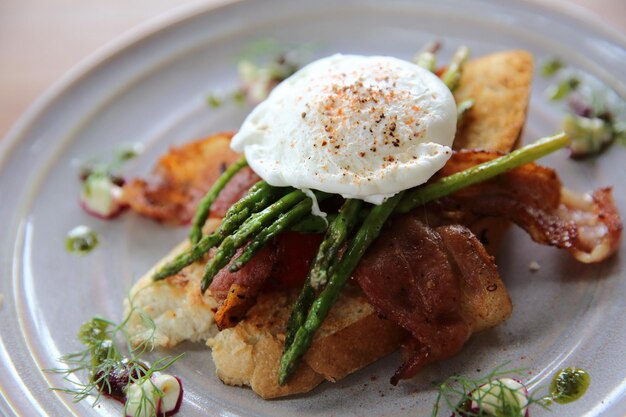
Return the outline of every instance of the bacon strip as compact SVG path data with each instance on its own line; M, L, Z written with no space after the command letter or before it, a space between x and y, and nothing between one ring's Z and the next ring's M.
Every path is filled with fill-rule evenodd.
M495 325L509 317L511 310L511 302L498 274L493 258L489 256L482 245L468 229L461 226L445 226L435 229L426 226L413 216L397 216L389 221L381 235L369 249L353 276L363 290L369 301L380 314L409 331L413 338L403 345L405 361L392 378L392 383L414 376L420 368L431 362L447 358L457 353L473 332Z
M623 227L619 213L613 201L611 188L603 188L594 192L591 196L587 194L576 194L565 188L561 188L561 202L558 209L559 217L563 219L567 219L577 225L578 234L576 244L568 249L577 260L584 263L595 263L603 261L617 251L621 240Z
M578 260L585 263L600 262L613 254L619 246L623 227L609 188L598 190L592 195L577 195L563 188L554 170L533 164L527 164L487 182L469 187L430 205L435 207L432 213L444 211L447 215L447 223L458 223L469 225L485 217L502 217L514 222L526 230L535 241L568 250ZM136 179L124 185L124 200L134 211L160 221L182 224L190 222L199 201L220 174L223 167L238 157L230 150L229 144L232 133L223 133L173 149L158 162L151 181ZM245 194L250 187L260 179L251 169L245 168L234 177L220 194L211 211L211 216L222 217L230 206ZM496 152L462 150L456 152L435 178L443 177L493 159L501 155Z
M219 194L217 198L212 205L210 213L210 217L224 217L227 211L232 205L243 197L254 184L255 184L262 179L249 167L244 167L229 181Z
M263 288L273 286L283 289L288 288L301 288L309 269L309 265L316 252L322 239L322 235L303 235L298 233L288 232L278 236L268 245L259 252L240 270L236 272L229 272L227 266L218 272L209 288L211 295L221 303L215 315L216 323L220 329L231 327L244 318L247 311L254 303L258 294ZM240 249L236 255L240 254L243 249Z
M574 258L583 263L601 262L613 254L619 246L623 228L620 216L614 203L610 188L603 188L590 195L574 193L564 188L554 170L534 164L528 164L499 176L493 180L469 187L430 205L429 213L445 213L445 217L455 222L468 225L480 218L487 217L502 217L515 223L528 232L532 239L539 243L550 245L565 249L572 254ZM445 176L477 164L498 157L498 153L461 151L454 154L450 161L438 175Z
M172 224L186 224L190 222L199 202L228 165L241 156L230 149L230 139L234 133L220 133L201 140L186 144L177 148L172 148L159 161L148 179L135 179L126 183L123 188L123 200L133 211L156 220ZM249 169L244 169L233 178L214 204L212 216L222 217L229 206L240 198L251 185L258 181L259 177Z
M257 294L270 277L277 261L277 252L275 246L271 244L266 246L251 259L243 268L236 272L229 272L227 266L220 270L213 280L209 288L211 294L220 304L215 314L216 324L220 330L233 326L244 317L248 309L254 304ZM243 249L239 249L237 255L241 253Z

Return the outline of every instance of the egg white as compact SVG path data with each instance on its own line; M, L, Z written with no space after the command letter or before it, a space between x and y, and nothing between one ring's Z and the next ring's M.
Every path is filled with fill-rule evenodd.
M319 190L378 204L401 191L424 183L449 160L456 127L456 105L451 92L437 76L415 64L392 57L347 55L338 54L310 63L277 86L265 101L259 104L246 119L230 144L234 151L244 152L249 164L256 173L271 185Z

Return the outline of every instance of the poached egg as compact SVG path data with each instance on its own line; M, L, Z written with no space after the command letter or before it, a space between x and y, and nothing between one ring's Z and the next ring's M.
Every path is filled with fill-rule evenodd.
M231 142L232 150L244 153L250 167L270 185L318 190L379 204L401 191L424 183L448 161L456 129L456 104L450 91L436 75L410 62L391 57L348 55L338 54L315 61L301 69L277 86L266 99L251 112Z

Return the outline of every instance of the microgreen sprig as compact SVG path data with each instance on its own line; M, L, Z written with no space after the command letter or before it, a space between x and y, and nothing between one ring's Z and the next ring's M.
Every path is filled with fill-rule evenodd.
M131 308L129 313L120 324L99 316L94 317L82 325L78 334L79 341L86 347L82 350L62 356L59 361L66 366L45 370L48 372L63 375L63 379L71 384L70 388L53 387L52 390L72 395L75 402L79 402L90 396L95 396L93 407L100 402L102 395L109 396L124 402L127 389L132 383L141 387L141 393L133 415L152 415L156 409L155 402L165 394L151 381L153 376L166 370L182 357L182 355L162 357L150 365L142 359L144 355L154 349L154 339L156 332L156 325L151 318L133 305L131 300ZM150 330L149 336L138 345L133 347L126 326L132 314L138 314ZM125 401L125 411L127 415L129 403Z
M495 368L484 377L475 378L459 375L454 375L449 377L441 383L436 384L438 392L432 410L431 417L437 417L451 411L453 416L462 417L518 417L523 415L523 410L534 405L550 410L552 400L551 396L538 395L539 388L528 394L527 404L519 404L509 400L515 398L518 394L515 389L499 382L504 377L521 379L524 374L525 369L521 368L511 369L506 369L508 362ZM494 396L486 395L472 395L482 388L491 384L497 384L499 390L495 396L497 401L493 401ZM484 410L493 408L497 410L495 416ZM477 405L471 407L472 402Z
M139 156L143 151L143 146L137 142L133 144L125 144L115 150L113 158L107 162L94 158L83 163L80 169L80 178L83 183L92 175L109 177L114 182L122 181L117 173L123 167L124 163Z
M614 143L626 144L626 102L601 81L581 71L568 67L560 60L554 58L544 62L542 69L542 75L546 78L556 76L556 82L548 88L546 92L549 99L555 102L567 99L565 108L566 114L563 120L563 128L571 137L570 149L572 158L582 158L599 154L609 147Z
M240 84L238 89L229 93L210 92L205 99L207 105L212 108L218 108L227 102L233 102L238 105L242 105L246 103L257 104L266 98L274 87L300 69L304 63L308 61L310 53L317 48L317 44L307 44L296 46L274 40L270 38L262 38L245 46L235 57L237 61L237 70Z

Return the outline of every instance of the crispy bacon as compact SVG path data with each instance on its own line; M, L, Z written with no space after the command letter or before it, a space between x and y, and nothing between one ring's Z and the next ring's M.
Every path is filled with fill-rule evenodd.
M404 346L404 362L392 378L392 383L414 376L421 367L428 363L446 358L458 352L473 332L495 325L506 319L511 311L510 300L500 279L492 257L488 255L483 246L469 230L461 226L445 226L435 229L426 226L414 216L407 215L392 218L381 235L369 249L353 275L370 302L380 314L409 331L413 337Z
M471 226L486 217L498 217L508 219L525 229L535 241L568 250L578 260L585 263L601 262L615 252L620 242L623 226L609 188L598 190L592 195L577 195L563 188L555 171L535 164L527 164L489 181L469 187L430 205L435 210L426 210L434 217L446 217L444 223L458 223ZM151 180L136 179L124 186L124 200L136 212L161 221L181 224L190 222L199 201L220 174L226 164L235 160L238 156L228 148L232 133L225 133L173 149L158 162ZM222 191L212 207L211 216L222 217L230 206L241 197L260 178L247 166L236 175ZM502 155L496 152L462 150L456 152L435 178L444 177Z
M224 217L227 211L231 206L245 195L249 189L261 179L250 167L244 167L229 181L219 194L211 208L210 217Z
M230 150L229 144L233 133L220 133L199 141L189 143L177 148L171 148L169 152L161 158L155 167L149 180L135 179L125 184L123 188L123 200L131 209L140 214L159 221L174 224L184 224L189 223L193 216L198 203L214 182L221 174L227 165L239 158L238 154ZM240 183L241 177L237 182L233 182L239 192L222 192L227 196L238 199L242 194L241 189L246 187ZM222 201L217 207L221 209L235 201ZM258 180L254 174L250 175L251 170L248 174L248 184L254 179L252 175Z
M265 247L237 272L230 272L227 266L218 272L214 278L209 288L211 295L221 303L215 315L216 326L220 329L232 327L245 316L248 309L254 304L257 294L270 277L277 261L277 253L274 243ZM239 249L236 255L237 257L244 249Z
M578 233L576 243L568 249L577 260L584 263L595 263L603 261L617 251L619 246L623 227L619 213L613 201L611 188L605 188L597 190L591 195L574 193L565 188L561 188L561 201L558 209L559 217L570 221L576 224Z
M272 273L270 284L275 287L284 289L291 288L301 288L305 280L308 273L310 264L316 253L324 235L318 234L308 234L308 235L292 232L287 232L278 236L275 240L278 261Z
M534 164L528 164L499 176L492 180L466 188L447 198L442 199L430 205L429 213L438 213L437 217L447 217L451 222L469 225L478 219L486 217L500 217L512 221L527 231L532 239L540 243L567 249L579 262L590 263L603 261L616 251L620 243L623 226L609 188L600 189L592 195L576 194L564 188L554 170ZM445 176L477 164L498 157L498 153L461 151L456 153L438 175Z
M227 265L217 273L209 287L211 294L216 300L221 301L227 298L228 293L233 285L238 285L245 288L250 295L258 293L258 291L265 283L270 276L277 262L277 252L275 244L273 243L267 245L262 249L247 263L238 272L230 272ZM243 248L237 251L235 258L243 252Z
M228 266L220 270L209 287L211 295L221 303L215 315L216 323L220 329L231 327L244 317L248 309L253 305L258 294L265 285L280 288L301 288L308 272L310 262L314 256L321 240L321 235L303 235L298 233L288 232L276 237L273 242L265 247L237 272L228 272ZM240 249L236 255L240 254L243 249Z
M621 239L622 224L609 188L598 190L592 196L576 194L564 188L554 170L533 164L528 164L489 181L469 187L414 211L410 216L397 216L391 219L380 236L361 261L354 275L374 307L383 315L409 331L412 336L403 346L404 362L392 379L393 383L412 376L425 364L451 356L458 352L472 333L499 324L511 314L511 302L491 258L478 240L465 226L471 227L486 218L497 217L509 220L524 228L536 242L564 248L582 263L600 262L615 252ZM227 164L238 158L228 147L231 134L222 134L173 150L160 160L150 181L134 180L124 187L125 200L135 211L158 220L174 223L186 223L192 218L196 205ZM231 327L243 318L261 290L272 282L280 287L301 285L321 238L287 233L278 237L238 273L230 273L227 267L218 273L209 289L220 302L215 318L219 328ZM232 179L212 207L211 215L219 217L259 179L251 169L245 168ZM497 157L499 153L478 151L457 151L435 178L446 176ZM417 218L422 219L435 228L426 227Z

